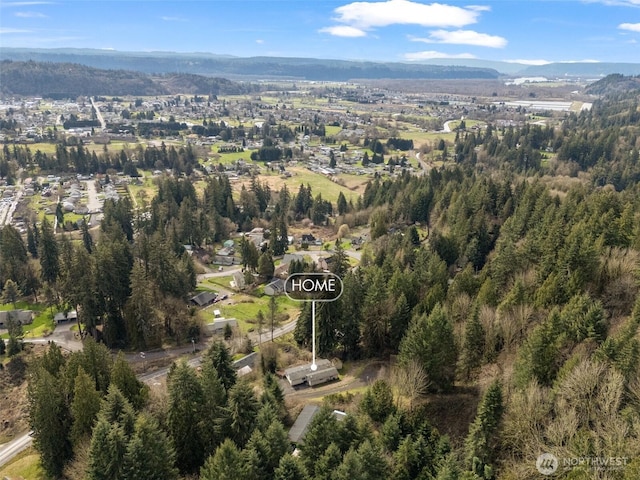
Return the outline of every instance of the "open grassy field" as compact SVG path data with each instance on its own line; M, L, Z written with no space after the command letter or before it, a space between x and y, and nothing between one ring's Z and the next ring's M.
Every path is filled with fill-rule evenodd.
M210 156L212 160L211 160L210 164L214 165L222 164L224 165L231 164L239 160L250 161L251 150L246 150L242 152L218 153L218 149L220 145L216 144L211 146L211 152Z
M280 190L285 183L290 192L294 194L298 192L300 184L311 185L313 197L322 192L323 199L336 203L340 192L343 192L347 200L351 199L354 203L364 191L366 184L369 180L368 176L348 175L339 175L338 178L344 180L346 186L344 186L332 181L324 175L313 172L301 166L297 166L286 169L293 175L287 178L275 173L261 175L261 181L266 182L273 190ZM234 184L234 190L240 191L242 185L249 189L250 181L243 179L242 181Z
M140 173L144 175L141 180L143 185L128 184L128 188L130 197L134 206L141 207L146 203L147 204L154 198L157 193L158 189L154 182L154 177L148 172L144 172L140 171Z

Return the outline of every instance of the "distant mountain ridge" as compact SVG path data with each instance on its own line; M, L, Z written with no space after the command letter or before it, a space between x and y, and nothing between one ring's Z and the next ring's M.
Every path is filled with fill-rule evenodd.
M152 74L181 73L222 76L258 76L264 78L285 78L324 81L345 81L356 79L493 79L499 78L499 74L495 69L461 66L412 64L387 62L365 62L304 58L274 57L235 57L202 53L146 52L123 52L108 50L82 49L39 49L1 48L0 53L0 60L75 63L102 69L129 70Z
M247 83L234 82L227 79L202 76L190 74L168 74L152 76L144 73L126 70L106 70L73 63L64 63L3 60L0 64L0 91L5 94L40 96L55 98L73 98L83 95L107 95L112 96L137 95L141 96L175 94L179 93L208 95L249 93L256 90L258 86Z

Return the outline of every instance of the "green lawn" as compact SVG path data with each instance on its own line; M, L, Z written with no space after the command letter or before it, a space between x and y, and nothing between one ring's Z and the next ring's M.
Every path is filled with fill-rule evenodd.
M245 333L256 328L255 319L260 309L268 320L269 314L269 296L263 295L259 297L240 293L232 297L234 303L231 305L215 304L200 312L202 316L207 322L213 322L213 310L220 310L221 314L224 318L235 318L238 322L241 331ZM278 309L278 313L283 321L290 321L298 315L301 308L301 304L292 300L285 296L277 296ZM288 316L287 320L284 320L283 316Z
M327 137L335 135L339 133L342 129L342 127L340 126L325 126L325 133Z
M215 289L215 286L218 286L227 289L231 288L229 283L233 280L233 276L229 275L229 276L216 277L208 278L205 283L206 288Z
M225 165L234 163L239 160L250 161L251 150L246 150L242 152L218 153L218 149L219 145L215 145L211 146L211 154L212 160L209 162L204 163L214 166L221 164Z
M30 480L46 480L46 476L41 466L39 455L33 447L31 447L18 455L9 463L1 467L0 468L0 478L22 478Z
M46 336L54 330L53 315L50 309L46 309L45 305L31 304L27 302L17 302L17 309L31 310L35 312L36 316L31 324L23 326L24 339ZM0 305L0 310L14 310L13 304L4 305ZM8 333L1 335L2 338L7 339L8 337Z
M314 198L318 193L322 194L323 199L331 201L335 204L340 192L343 192L347 200L352 199L355 204L359 195L363 193L365 185L369 179L365 176L349 175L339 175L338 178L344 179L346 185L355 189L353 190L332 181L324 175L313 172L301 166L295 166L287 169L293 176L285 178L277 174L261 174L261 181L267 181L273 190L280 190L285 183L292 194L297 194L300 184L311 185L312 191ZM242 183L238 183L233 187L239 190ZM245 185L248 189L249 181L246 180Z
M402 138L409 139L413 140L416 148L418 148L421 144L425 143L429 143L433 144L439 141L439 139L443 139L447 142L451 144L455 141L455 133L433 132L410 131L408 132L403 132Z

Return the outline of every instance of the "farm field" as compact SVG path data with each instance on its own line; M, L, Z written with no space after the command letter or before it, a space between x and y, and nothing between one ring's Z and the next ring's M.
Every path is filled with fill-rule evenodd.
M284 184L288 186L287 187L292 194L296 194L299 189L300 184L311 185L313 195L322 194L323 199L328 200L335 203L341 191L348 200L356 201L359 195L363 194L366 184L371 179L367 176L349 175L342 174L337 177L344 180L346 187L332 181L324 175L313 172L303 167L298 166L286 168L293 175L290 177L284 177L278 174L270 173L265 173L260 176L261 181L266 182L272 190L280 190ZM250 179L243 180L234 184L234 190L239 192L243 184L247 189L250 185Z

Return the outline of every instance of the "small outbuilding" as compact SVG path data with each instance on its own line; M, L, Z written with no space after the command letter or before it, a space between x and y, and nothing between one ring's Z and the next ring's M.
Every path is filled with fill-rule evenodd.
M236 319L230 318L232 319L216 318L214 322L205 325L205 333L209 335L216 335L223 334L227 326L231 328L237 328L238 324Z
M289 440L293 443L298 444L298 445L304 443L304 438L312 421L316 414L320 411L320 406L309 404L304 407L291 428L288 433ZM334 410L332 415L339 421L343 421L347 414L345 412Z
M54 322L57 324L64 322L71 321L76 321L78 317L77 315L77 311L75 310L71 310L73 311L65 312L60 312L55 314L54 317Z

